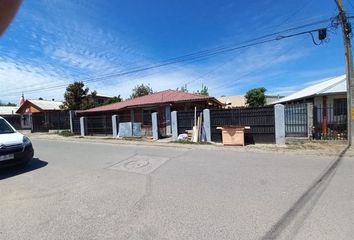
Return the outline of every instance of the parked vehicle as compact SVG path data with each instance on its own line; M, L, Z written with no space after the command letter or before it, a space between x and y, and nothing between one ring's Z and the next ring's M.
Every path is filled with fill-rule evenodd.
M4 118L0 117L0 167L5 167L17 165L25 165L33 158L34 152L32 144L29 138L20 133L16 131L16 129L11 126Z

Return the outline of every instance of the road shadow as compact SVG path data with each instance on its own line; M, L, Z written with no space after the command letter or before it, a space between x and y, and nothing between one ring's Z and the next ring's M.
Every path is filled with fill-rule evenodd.
M48 162L41 160L37 158L33 158L26 166L17 166L6 168L0 169L0 180L1 180L19 175L24 173L33 171L41 168L46 166L48 163Z
M349 146L347 146L334 161L330 163L330 164L322 174L318 177L315 180L301 196L297 200L282 216L268 231L264 236L259 239L264 240L270 240L277 239L281 234L286 232L287 238L281 238L284 239L293 239L296 235L302 226L305 220L309 215L328 186L334 176L336 171L338 167L341 163L345 154L349 148Z

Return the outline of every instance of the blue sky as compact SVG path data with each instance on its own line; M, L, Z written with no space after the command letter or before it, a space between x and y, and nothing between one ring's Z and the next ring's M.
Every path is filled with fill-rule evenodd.
M232 46L246 40L292 27L330 18L337 12L334 0L294 0L282 1L262 0L258 1L204 0L187 1L183 0L146 0L112 1L90 0L24 0L18 14L6 33L0 39L0 100L17 102L22 91L28 99L44 98L62 100L66 85L76 80L85 80L104 75L111 74L146 65L157 64L169 58L220 46ZM343 74L345 69L341 31L338 29L329 34L327 42L319 46L314 45L309 35L306 35L239 50L197 61L185 62L121 77L114 77L86 84L89 88L102 94L128 97L134 85L142 83L149 84L156 91L170 88L174 89L186 84L190 91L200 90L202 84L207 85L212 96L244 94L248 90L255 87L266 87L269 94L285 95L321 79ZM346 0L345 5L349 13L354 11L353 4ZM326 27L327 23L313 27Z

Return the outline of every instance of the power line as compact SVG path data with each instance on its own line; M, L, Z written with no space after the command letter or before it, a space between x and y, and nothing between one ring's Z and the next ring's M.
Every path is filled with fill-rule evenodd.
M274 41L281 40L276 38L267 39L267 38L278 35L284 33L308 27L321 24L329 21L328 19L324 20L318 21L312 23L306 24L299 26L268 34L248 40L242 42L232 47L218 47L206 50L196 52L184 55L178 57L170 58L158 64L149 65L145 65L140 68L136 67L129 70L111 74L99 76L82 80L84 83L88 83L100 81L110 78L116 77L120 77L153 69L167 66L172 65L178 63L196 60L202 59L209 58L216 55L223 54L234 51ZM45 88L41 87L39 88L34 88L25 92L29 93L48 90L52 90L60 88L67 86L67 84L60 84L62 85L53 86ZM306 33L317 31L317 29L295 34L294 36ZM22 92L22 90L18 92L12 91L4 95L11 95ZM292 35L286 35L281 38L286 38Z

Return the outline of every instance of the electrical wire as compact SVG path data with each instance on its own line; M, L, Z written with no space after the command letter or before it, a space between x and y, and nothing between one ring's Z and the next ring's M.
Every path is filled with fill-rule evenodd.
M270 42L279 40L281 39L299 35L306 33L309 33L309 31L299 33L288 35L281 35L279 39L279 37L268 39L267 38L288 32L316 25L323 23L328 22L328 19L314 22L272 33L268 34L245 41L233 47L218 47L192 53L168 59L159 64L145 65L141 67L135 67L129 70L111 74L99 76L82 80L82 82L87 83L95 82L104 80L110 78L116 77L120 77L136 73L147 71L152 69L159 68L171 65L178 63L213 57L213 56L223 54L234 51L251 47ZM53 90L67 86L67 84L62 84L57 86L34 88L25 92L30 93L49 90ZM22 93L22 90L17 92L15 91L11 91L4 94L5 96L14 94L18 93ZM249 44L239 45L243 43L247 43ZM318 29L310 31L311 32L318 30ZM261 41L256 40L266 39Z

